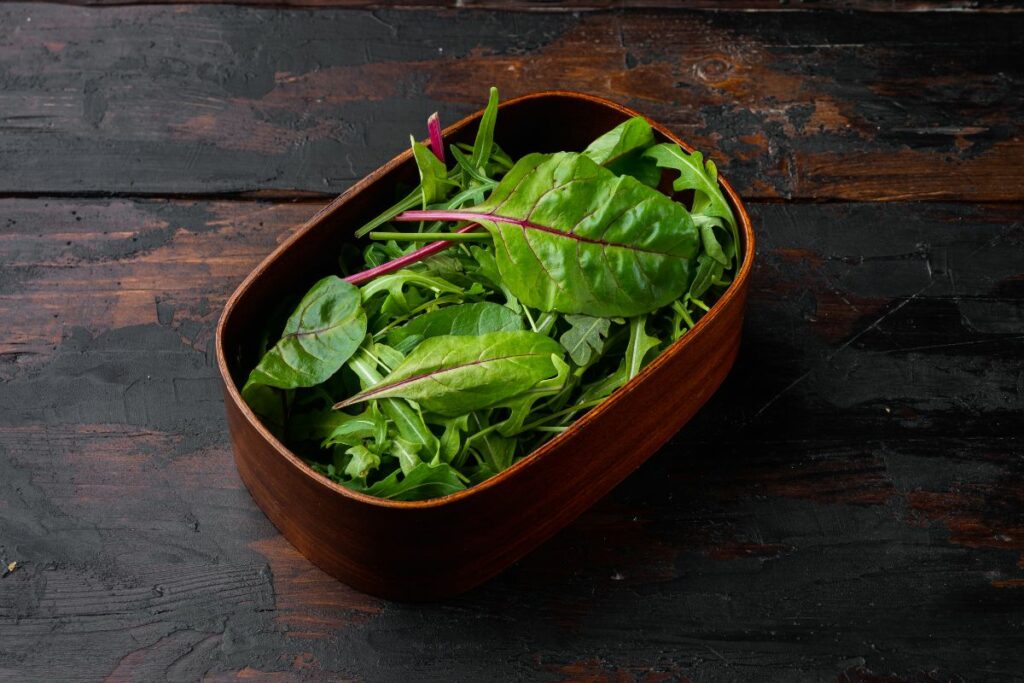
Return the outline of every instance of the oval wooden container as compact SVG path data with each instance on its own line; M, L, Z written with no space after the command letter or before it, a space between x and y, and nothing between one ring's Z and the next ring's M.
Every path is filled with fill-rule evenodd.
M217 358L223 383L227 415L238 471L259 506L284 535L304 555L328 573L362 591L390 599L407 600L435 599L463 592L497 574L557 532L623 480L680 429L710 397L726 376L737 355L749 278L754 257L754 238L750 219L740 199L723 178L722 185L740 223L744 262L732 286L689 333L669 348L624 387L575 422L571 428L507 470L476 487L439 499L416 502L387 501L353 492L313 472L261 425L238 391L256 360L254 343L268 310L284 296L301 295L320 277L337 271L337 253L356 228L394 202L397 182L417 182L417 172L408 150L362 180L317 214L246 277L226 305L217 329ZM502 103L495 140L515 158L532 151L577 150L636 112L601 98L569 92L541 92ZM445 141L473 141L480 111L445 130ZM687 146L664 127L651 122L659 137Z

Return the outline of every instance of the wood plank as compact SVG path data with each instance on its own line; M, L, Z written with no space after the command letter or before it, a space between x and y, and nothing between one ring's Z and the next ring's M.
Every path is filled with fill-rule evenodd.
M20 566L0 581L0 678L23 680L306 678L456 679L747 680L754 678L876 680L1014 679L1024 665L1018 618L1024 608L1024 429L1019 418L1024 347L1023 205L879 204L754 204L760 251L740 360L728 381L696 419L609 498L539 551L477 591L443 604L414 606L381 603L332 582L284 543L253 504L233 469L210 350L214 321L230 289L291 229L318 208L317 203L0 199L0 350L0 559Z
M400 150L410 132L421 133L426 115L437 109L448 122L478 107L492 82L508 97L544 88L578 89L626 102L670 125L713 157L746 196L756 198L1013 201L1023 198L1024 76L1018 58L1024 43L1024 18L1020 14L637 11L571 13L423 10L294 10L215 6L148 6L98 9L47 5L2 5L0 23L18 28L0 35L0 195L237 193L259 191L335 194Z
M434 8L489 9L546 12L570 12L618 9L679 9L679 3L671 0L570 0L556 2L552 0L401 0L395 3L382 2L378 0L244 0L230 4L298 7L340 7L358 9L413 9ZM904 2L897 0L744 0L740 2L724 2L720 0L692 0L686 3L687 9L696 9L740 11L778 11L785 12L810 11L929 12L989 12L1008 13L1022 10L1024 4L1018 0L939 0ZM155 3L139 0L62 0L68 4L90 6L117 6ZM154 0L156 4L218 4L228 0Z

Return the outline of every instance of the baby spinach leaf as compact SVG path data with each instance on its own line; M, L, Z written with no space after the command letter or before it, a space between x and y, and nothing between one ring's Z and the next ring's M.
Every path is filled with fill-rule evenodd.
M566 315L565 319L572 327L560 336L561 343L577 366L584 366L588 363L595 352L600 353L603 348L604 340L608 333L611 322L606 318L601 318L582 315Z
M285 388L310 387L323 382L336 372L353 354L366 332L367 323L365 314L360 304L359 289L335 276L328 276L315 284L303 298L285 326L282 338L264 356L250 374L248 383Z
M286 423L286 397L284 391L265 385L249 381L242 387L241 394L248 405L270 431L279 438L284 434Z
M477 220L493 235L496 258L502 281L522 303L541 310L606 317L629 316L652 311L673 301L688 288L699 245L698 233L686 208L629 176L616 176L584 155L563 152L551 155L532 154L522 158L495 189L485 204L469 209L449 211L409 211L395 220Z
M648 122L640 117L633 117L625 121L593 141L582 153L598 164L606 166L631 153L651 147L655 142L652 130Z
M392 372L375 385L337 404L334 408L343 408L366 400L401 397L415 401L426 410L445 416L454 416L494 405L558 373L552 359L561 357L562 347L549 337L526 331L492 333L478 336L443 336L426 339Z
M478 335L494 332L523 330L523 322L521 316L504 306L489 302L480 302L450 306L417 316L404 326L392 330L387 336L389 344L397 345L410 336L418 336L425 338L447 335L463 336L468 335Z
M651 187L657 187L662 173L652 159L643 156L644 151L656 143L649 123L641 117L633 117L625 121L592 142L582 153L600 165L606 166L617 175L628 175Z

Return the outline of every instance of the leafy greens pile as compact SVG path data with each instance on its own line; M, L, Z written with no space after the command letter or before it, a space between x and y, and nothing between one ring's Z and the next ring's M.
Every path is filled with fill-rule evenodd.
M591 143L583 152L533 153L514 161L493 141L499 100L493 87L473 145L455 144L445 150L436 114L429 119L430 146L411 142L421 183L399 202L355 232L371 240L360 253L342 254L342 278L331 274L314 284L282 326L269 324L259 360L241 394L267 427L320 473L349 488L382 498L410 500L444 496L484 480L511 466L632 378L659 352L686 333L728 285L739 263L737 223L718 183L715 164L672 143L657 143L647 121L631 118ZM658 190L666 168L674 191L684 193L688 207Z

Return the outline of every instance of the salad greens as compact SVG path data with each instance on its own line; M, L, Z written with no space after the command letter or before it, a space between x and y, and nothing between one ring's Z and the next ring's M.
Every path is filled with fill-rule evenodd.
M429 145L411 142L420 182L388 209L356 230L357 237L368 237L359 254L341 254L341 273L317 281L283 324L270 322L242 395L268 428L320 473L348 488L385 499L414 500L443 496L474 485L511 466L638 374L657 354L688 331L729 284L739 265L738 225L719 186L715 164L672 143L658 143L647 120L633 117L601 136L581 152L533 153L514 160L497 145L498 95L493 87L473 144L445 145L436 113L428 119ZM684 203L659 191L663 175Z

